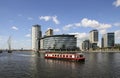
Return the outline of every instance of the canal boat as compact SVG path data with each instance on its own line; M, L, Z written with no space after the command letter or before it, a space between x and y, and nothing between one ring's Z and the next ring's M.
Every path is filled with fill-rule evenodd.
M48 59L58 59L65 60L78 61L85 61L85 57L84 57L83 53L65 53L51 52L45 52L45 58Z

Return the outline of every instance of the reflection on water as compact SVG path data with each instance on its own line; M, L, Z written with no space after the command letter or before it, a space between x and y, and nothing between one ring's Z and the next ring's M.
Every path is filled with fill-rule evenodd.
M68 61L60 60L47 59L45 59L45 62L51 67L55 66L54 65L63 67L63 64L65 68L70 67L72 69L76 69L74 68L78 65L84 64L84 62L79 63L79 62Z
M60 60L44 59L44 53L26 52L15 52L11 53L3 52L5 53L0 53L0 78L118 78L120 77L119 72L120 74L120 53L85 53L85 55L86 59L84 63L82 62L75 62Z

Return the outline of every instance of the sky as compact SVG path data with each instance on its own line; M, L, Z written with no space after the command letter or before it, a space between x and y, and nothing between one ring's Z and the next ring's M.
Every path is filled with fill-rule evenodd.
M31 30L32 26L37 24L41 25L41 30L43 35L45 34L45 30L46 31L50 28L52 28L54 30L54 34L74 34L77 38L77 43L78 47L81 45L82 41L89 38L89 32L94 29L97 29L99 32L99 40L98 44L100 47L101 43L101 39L102 35L108 32L114 32L115 34L115 43L120 43L120 0L1 0L0 3L0 49L4 49L8 48L7 43L7 42L10 35L12 39L12 48L15 49L20 49L22 48L27 49L31 49Z

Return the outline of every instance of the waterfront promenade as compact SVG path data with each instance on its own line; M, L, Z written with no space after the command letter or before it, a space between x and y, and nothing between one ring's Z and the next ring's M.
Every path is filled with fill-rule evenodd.
M81 53L90 52L120 52L120 50L118 49L111 49L113 50L109 49L105 49L107 50L91 50L87 51L89 50L85 51L66 51L68 50L64 51L60 51L50 50L44 50L38 51L42 53L49 52L74 52L78 53L81 52L79 53L83 52ZM17 50L13 50L11 51L20 52L35 52L31 50L19 50L15 49ZM0 51L5 52L7 50L2 50Z
M51 51L47 50L42 51L38 51L43 53L46 52L77 52L75 53L83 52L81 53L90 52L120 52L120 50L114 50L116 49L112 50L91 50L87 51L89 50L85 51L53 51L55 50Z

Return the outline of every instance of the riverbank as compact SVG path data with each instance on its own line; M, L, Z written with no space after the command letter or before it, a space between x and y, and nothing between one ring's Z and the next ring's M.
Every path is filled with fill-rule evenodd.
M90 52L88 53L93 52L93 53L96 52L94 53L98 52L104 53L108 53L112 52L110 53L116 52L120 53L120 51L81 51L84 52Z
M84 53L88 52L90 53L91 52L120 52L120 50L94 50L90 51L38 51L42 53L47 52L71 52L71 53L73 52L80 53L78 52L83 53L86 52Z
M37 51L41 53L50 52L64 52L62 53L66 52L70 53L68 52L72 53L74 52L77 53L84 53L89 52L87 53L93 52L91 53L98 52L116 52L120 53L120 50L96 50L84 51L47 51L43 50L45 51ZM36 51L28 50L11 50L14 52L34 52ZM4 51L1 51L1 53L4 52L6 52L6 50L2 50Z

